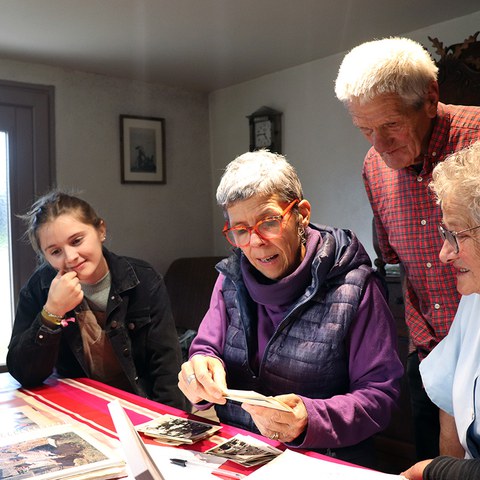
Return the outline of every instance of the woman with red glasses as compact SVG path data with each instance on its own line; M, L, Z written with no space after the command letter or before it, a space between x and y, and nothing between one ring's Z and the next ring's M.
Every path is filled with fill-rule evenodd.
M391 411L399 394L399 381L404 371L396 353L394 324L379 281L372 269L369 257L352 231L310 224L310 204L303 196L301 184L294 169L284 157L264 150L242 155L228 165L217 190L217 202L222 207L226 222L222 233L234 248L232 255L217 265L219 276L213 291L210 305L190 350L190 360L183 364L179 377L179 387L191 402L200 408L214 404L220 421L284 442L290 447L306 448L364 465L373 466L370 437L388 426ZM226 388L254 391L274 397L290 407L289 412L225 399Z

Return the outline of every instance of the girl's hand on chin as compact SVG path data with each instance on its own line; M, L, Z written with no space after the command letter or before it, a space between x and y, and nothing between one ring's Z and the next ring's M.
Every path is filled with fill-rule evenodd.
M67 312L73 309L82 302L84 295L76 272L73 271L67 272L60 270L52 281L49 291L47 301L44 307L51 313L62 316Z

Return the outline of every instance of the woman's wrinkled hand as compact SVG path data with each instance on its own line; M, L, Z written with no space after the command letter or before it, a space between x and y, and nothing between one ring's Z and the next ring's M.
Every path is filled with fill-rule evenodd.
M178 385L180 389L192 404L205 400L211 403L221 404L225 404L227 400L223 397L226 389L226 375L224 367L221 361L217 358L201 355L195 355L188 361L184 363L178 376L179 381Z
M56 315L62 316L76 307L82 302L84 295L81 285L76 272L72 271L68 272L59 271L53 280L50 286L47 300L45 307L48 311Z
M424 470L428 464L433 460L429 459L429 460L420 461L411 467L406 471L399 474L408 480L422 480L423 478L423 474Z
M242 408L250 414L261 434L269 438L284 442L290 442L294 440L304 432L308 423L308 415L304 404L300 397L294 394L287 394L274 397L292 408L293 412L282 411L270 408L252 405L243 403Z

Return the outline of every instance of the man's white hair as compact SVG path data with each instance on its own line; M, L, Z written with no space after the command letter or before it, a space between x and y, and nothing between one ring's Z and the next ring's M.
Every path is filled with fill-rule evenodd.
M335 92L338 99L347 105L352 101L367 102L382 94L394 93L399 95L407 105L421 106L424 100L424 96L432 82L436 81L438 69L430 55L419 43L407 38L393 37L364 43L352 49L344 58L340 66L335 85Z

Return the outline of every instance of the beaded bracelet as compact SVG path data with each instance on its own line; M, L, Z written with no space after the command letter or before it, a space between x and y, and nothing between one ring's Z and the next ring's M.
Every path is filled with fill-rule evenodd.
M75 322L75 318L71 317L72 318L65 318L65 316L60 316L53 314L49 312L44 308L42 308L41 316L48 322L52 323L56 326L58 326L67 327L69 322Z
M52 313L47 310L43 306L41 313L42 317L47 321L54 324L56 326L58 326L67 327L69 322L75 322L75 318L71 317L72 318L66 318L66 316L60 316Z
M49 322L54 324L54 325L58 326L62 325L62 320L64 320L66 316L60 316L52 313L47 310L46 311L45 305L42 309L41 314L43 318Z
M66 318L66 315L60 316L52 313L47 310L44 305L41 312L41 316L48 322L52 323L56 326L58 326L67 327L70 322L72 323L76 321L74 317L68 318Z

